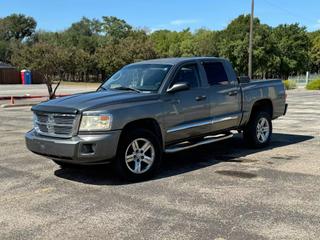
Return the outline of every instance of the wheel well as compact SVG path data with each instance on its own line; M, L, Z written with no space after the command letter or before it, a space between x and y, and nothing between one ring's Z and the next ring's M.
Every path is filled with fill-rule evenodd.
M125 125L123 129L120 137L121 137L127 132L132 129L140 128L147 129L151 131L155 134L160 138L160 143L163 144L162 139L162 134L161 129L159 124L155 119L149 118L144 118L146 119L141 119L130 122Z
M269 113L272 119L273 115L273 107L272 103L270 99L262 99L264 100L260 100L256 102L255 102L252 108L250 118L256 113L259 112L263 111Z

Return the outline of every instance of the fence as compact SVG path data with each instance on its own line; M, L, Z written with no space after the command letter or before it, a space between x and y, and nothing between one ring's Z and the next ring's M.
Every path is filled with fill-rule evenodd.
M14 68L0 68L0 84L20 84L22 83L20 71ZM32 72L32 84L38 84L43 83L43 77L40 73L33 71Z
M306 86L308 82L312 82L313 80L320 79L320 74L311 74L307 73L304 75L295 76L291 76L287 79L294 81L299 86Z

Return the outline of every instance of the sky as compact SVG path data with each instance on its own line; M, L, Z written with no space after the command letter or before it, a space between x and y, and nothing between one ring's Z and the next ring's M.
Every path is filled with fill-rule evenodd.
M67 28L74 22L78 21L84 16L90 18L100 18L103 16L115 16L124 20L134 27L142 28L146 28L152 31L162 29L177 30L181 30L189 27L192 31L202 27L214 30L220 30L226 27L230 21L241 14L250 13L251 7L251 0L141 0L33 0L23 1L21 0L0 0L0 17L4 17L13 13L20 13L34 17L38 24L37 29L52 31L61 31ZM298 23L302 26L307 27L308 31L320 30L320 0L255 0L255 16L260 18L261 22L273 26L284 23Z

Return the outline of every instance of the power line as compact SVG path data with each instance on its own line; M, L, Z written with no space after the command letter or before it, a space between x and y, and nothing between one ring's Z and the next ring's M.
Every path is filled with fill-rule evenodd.
M262 1L273 7L276 9L280 10L284 12L285 12L293 17L296 17L300 19L304 19L310 21L310 22L314 22L314 19L308 18L304 17L306 16L301 16L301 15L294 12L285 8L282 6L269 1L270 0L264 0Z

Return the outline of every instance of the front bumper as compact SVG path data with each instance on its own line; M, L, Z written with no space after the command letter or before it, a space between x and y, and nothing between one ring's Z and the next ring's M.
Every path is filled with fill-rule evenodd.
M111 131L107 133L102 134L88 135L81 135L73 137L69 139L64 139L48 137L37 134L35 130L31 130L25 134L26 145L29 150L37 154L42 155L55 160L77 164L96 164L109 162L116 156L117 148L120 136L121 131ZM88 149L88 145L90 150L91 151L84 151Z

